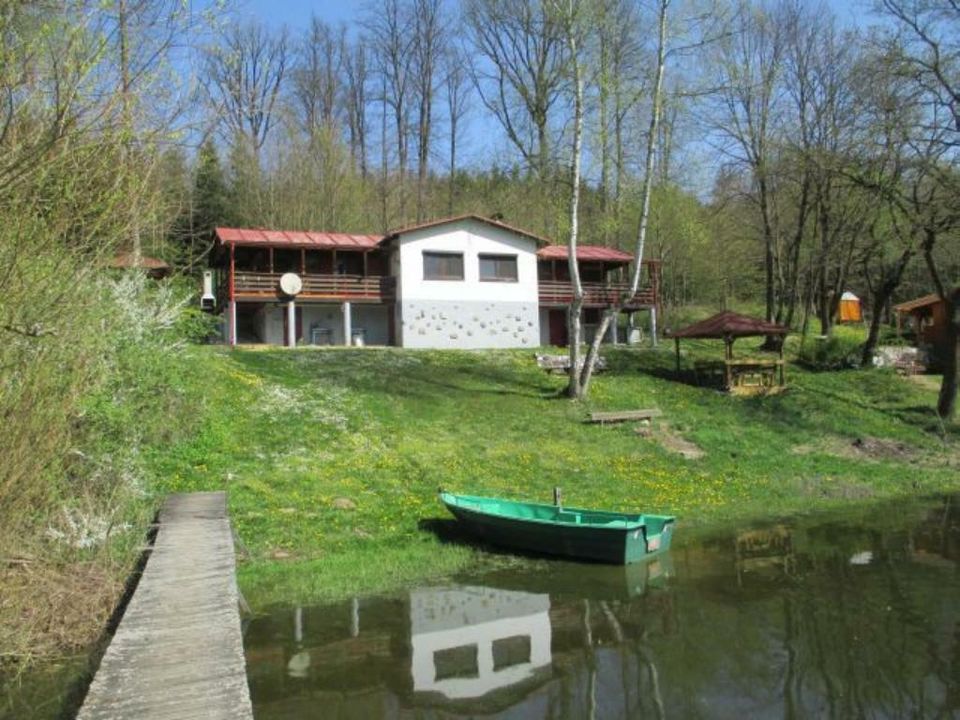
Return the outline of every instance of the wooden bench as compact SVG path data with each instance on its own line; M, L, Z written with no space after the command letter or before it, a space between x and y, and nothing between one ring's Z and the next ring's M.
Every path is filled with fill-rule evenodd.
M586 422L591 423L611 423L649 420L655 417L660 417L663 413L658 409L654 408L646 409L619 411L597 412L591 412Z

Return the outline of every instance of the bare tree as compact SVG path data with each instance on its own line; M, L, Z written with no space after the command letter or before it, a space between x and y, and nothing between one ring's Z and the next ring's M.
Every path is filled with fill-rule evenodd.
M451 45L446 48L443 56L444 74L444 85L449 127L448 201L448 213L452 215L454 211L457 167L458 134L461 124L467 113L470 88L470 81L463 52L457 47Z
M259 153L276 121L276 105L288 68L288 41L286 31L272 32L260 23L250 23L245 25L231 24L221 34L220 43L207 51L205 59L205 72L202 82L220 118L225 124L231 139L242 138L255 159L259 162Z
M551 126L552 110L561 99L567 76L565 42L556 14L543 2L536 0L465 0L465 14L474 48L484 61L473 64L474 79L482 102L502 126L509 140L540 179L546 179L551 172Z
M596 29L595 55L597 102L597 149L599 153L600 173L599 190L602 210L606 213L612 208L617 215L622 206L620 200L626 177L626 131L628 118L648 90L647 79L641 60L643 48L638 37L638 31L642 26L638 17L636 4L627 0L600 0L596 5Z
M721 140L721 150L751 172L755 186L755 201L759 212L764 254L766 319L771 322L775 320L778 232L775 219L775 193L772 155L778 140L775 136L782 90L780 82L785 44L783 17L765 6L756 6L748 0L740 3L735 30L719 44L716 60L719 71L717 101L713 130Z
M345 48L344 63L346 82L346 107L351 156L355 164L359 166L361 177L367 178L367 85L369 78L368 57L365 38L359 38L352 46L348 43Z
M408 162L408 128L410 95L413 91L412 66L413 59L412 50L415 37L413 25L408 8L398 0L383 0L382 5L371 7L366 24L374 50L376 67L381 79L382 99L385 111L388 107L394 122L400 188L400 209L403 214L405 207L405 184ZM386 162L387 146L380 148Z
M444 46L445 22L443 17L441 0L413 0L413 85L418 107L418 127L417 131L418 159L417 196L417 220L422 221L424 213L424 195L429 166L430 146L432 132L433 102L437 80L437 72Z
M332 129L336 122L342 94L342 73L344 62L346 29L344 25L336 29L313 15L308 29L298 48L296 64L289 70L293 97L300 123L311 139L320 128Z

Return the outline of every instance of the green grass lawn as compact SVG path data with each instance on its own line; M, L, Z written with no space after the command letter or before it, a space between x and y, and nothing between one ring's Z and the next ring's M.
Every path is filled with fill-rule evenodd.
M842 504L960 487L955 428L944 437L932 409L936 391L928 385L881 371L810 372L790 367L788 393L764 398L737 398L675 380L673 345L657 349L605 349L611 370L596 378L588 404L577 404L559 396L565 380L537 369L530 351L469 352L374 349L233 350L207 346L191 350L196 371L185 391L203 396L203 423L196 437L149 458L159 492L228 489L233 521L251 556L240 565L240 584L254 607L277 601L325 600L388 589L477 563L510 561L436 538L428 520L448 516L435 497L438 486L455 491L548 501L553 487L559 484L569 505L675 513L686 526L796 513ZM695 443L706 455L691 461L662 447L657 437L639 437L631 424L602 427L581 423L588 409L661 408L670 433ZM721 356L719 346L691 343L684 356ZM866 451L851 444L858 438L870 439ZM342 509L343 498L356 507Z

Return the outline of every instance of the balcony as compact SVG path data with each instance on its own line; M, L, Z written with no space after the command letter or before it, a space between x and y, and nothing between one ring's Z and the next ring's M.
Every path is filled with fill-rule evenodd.
M606 307L617 303L629 289L629 283L621 282L583 282L584 300L584 307ZM539 300L542 305L553 305L558 306L569 305L573 299L573 285L568 281L539 280ZM623 307L630 309L656 307L659 303L656 283L641 288Z
M395 298L396 282L395 277L336 274L314 274L309 273L300 275L303 285L297 299L381 302L393 302ZM279 281L282 273L235 271L234 276L234 293L236 297L249 299L260 298L266 299L280 296Z

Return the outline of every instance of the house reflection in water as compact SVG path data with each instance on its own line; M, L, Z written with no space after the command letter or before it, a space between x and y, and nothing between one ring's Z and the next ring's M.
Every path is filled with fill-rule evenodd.
M464 587L415 591L410 594L411 670L414 693L437 693L450 700L474 698L548 674L551 663L550 595L510 591L487 587Z

